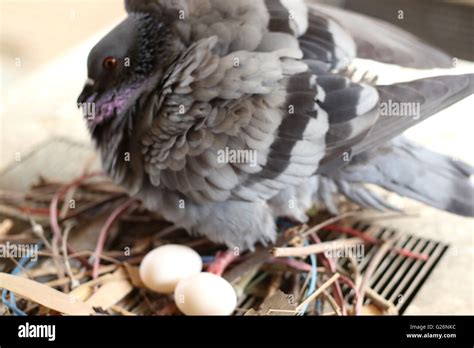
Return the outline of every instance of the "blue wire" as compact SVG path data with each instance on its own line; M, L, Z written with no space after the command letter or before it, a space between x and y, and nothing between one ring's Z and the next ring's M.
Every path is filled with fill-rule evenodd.
M213 256L201 256L202 262L205 263L210 263L214 261L215 259L215 257Z
M15 315L20 316L27 316L27 314L18 308L16 304L16 297L14 293L10 293L7 289L3 289L2 294L2 301ZM35 265L38 261L30 261L30 256L25 256L19 261L17 266L13 270L11 273L12 275L16 275L21 272L22 268L29 269ZM38 242L36 245L38 250L42 247L42 242ZM10 300L6 299L9 294ZM30 262L27 264L28 260Z
M317 272L317 262L315 254L311 254L309 255L310 259L312 268L311 271L311 277L308 289L306 292L305 296L306 298L310 295L316 290L318 273ZM309 304L308 304L300 311L299 315L304 315L306 312L308 308ZM305 241L305 245L309 245L306 239Z

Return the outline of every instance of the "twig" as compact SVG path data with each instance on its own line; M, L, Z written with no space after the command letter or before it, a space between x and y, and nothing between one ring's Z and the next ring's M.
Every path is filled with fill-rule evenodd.
M70 264L68 256L67 246L67 242L68 236L70 231L74 225L74 223L67 223L65 227L64 235L63 237L64 243L62 243L62 252L63 254L66 271L67 274L71 280L71 288L73 289L79 285L80 284L78 280L74 277Z
M298 295L298 299L302 299L310 281L311 277L311 273L308 272L308 274L306 276L302 286Z
M295 311L297 310L293 310L277 309L269 309L267 313L267 315L270 315L274 313L279 313L284 314L293 315L299 312Z
M52 287L60 286L71 282L72 280L69 276L65 276L67 277L57 279L44 283L44 284L49 286ZM117 265L108 265L106 266L102 266L99 271L99 275L112 272L116 270L117 269ZM90 276L92 272L91 270L87 270L87 271L84 270L79 272L75 275L76 279L82 279L83 277Z
M311 254L316 254L323 253L329 250L335 250L343 248L349 246L360 244L364 242L361 238L352 238L350 239L345 239L327 242L305 246L299 247L293 247L275 248L271 251L274 257L303 257L307 256Z
M360 284L361 278L361 272L360 272L358 263L354 257L353 256L349 256L347 257L351 265L353 281L356 286L356 287Z
M398 310L394 305L394 304L389 301L376 292L376 291L369 287L367 287L366 290L366 296L377 306L381 308L391 315L398 315Z
M71 200L73 200L74 195L77 187L74 186L72 187L66 191L63 199L63 203L60 210L59 217L60 219L64 219L67 215L68 214Z
M274 295L280 288L281 285L283 281L283 272L279 271L275 273L274 273L271 278L267 286L267 292L266 297L267 299Z
M182 228L176 225L171 225L163 229L156 234L154 239L157 239L162 238Z
M0 204L0 212L2 215L6 215L13 218L23 221L28 221L29 219L29 215L14 207L7 205Z
M69 255L69 258L76 258L76 259L82 256L96 257L95 256L95 252L87 250L82 250L84 251L74 253ZM113 263L117 265L121 265L119 264L123 263L115 258L108 256L103 252L102 252L100 256L100 259L109 262ZM130 260L127 260L128 263L130 263Z
M110 309L118 314L125 316L134 316L138 315L125 309L117 305L113 305L115 306L111 306Z
M341 287L338 281L334 285L333 289L334 295L333 295L336 300L341 308L342 312L343 315L347 315L347 311L346 309ZM324 266L326 267L327 271L327 273L331 272L332 273L336 273L336 266L334 262L331 258L327 258L325 254L319 254L318 257L320 257ZM311 233L311 237L315 243L321 243L321 241L319 237L318 237L316 233Z
M329 304L333 309L335 313L337 316L341 316L342 314L341 310L338 305L336 301L333 296L331 296L329 292L326 290L324 290L323 293Z
M335 273L331 278L322 285L306 299L296 307L296 311L299 312L307 305L317 298L318 296L322 294L324 290L325 290L329 287L336 281L339 279L340 275L339 273Z
M242 298L245 292L245 291L250 283L252 281L259 271L259 270L260 269L256 268L255 269L248 271L239 281L232 284L239 300L239 303Z
M52 250L52 246L47 239L44 232L43 226L37 223L34 219L30 217L30 223L32 227L32 232L42 240L46 247L50 250Z
M58 278L60 278L64 277L66 273L62 263L60 261L60 254L59 250L58 239L57 238L53 238L51 245L52 260L56 267ZM65 284L63 287L64 292L67 292L68 288L68 284Z
M353 281L349 278L343 275L341 275L340 280L344 283L350 287L351 287L354 292L354 311L355 315L358 315L359 313L359 309L357 308L357 304L359 301L359 300L361 297L357 288Z
M28 270L14 258L12 257L10 257L10 259L20 271L24 273L29 279L33 279L33 278L30 274Z
M4 236L7 235L13 226L13 221L10 219L5 219L1 222L0 227L0 236Z
M369 285L369 282L371 278L373 273L376 269L384 257L390 250L395 241L395 238L391 238L382 244L375 254L368 266L364 274L363 279L359 287L359 298L356 305L356 312L360 313L362 309L363 301L366 289Z
M420 213L416 211L402 211L404 212L386 213L377 213L373 214L362 213L360 217L361 218L365 220L369 220L373 221L378 220L385 220L403 218L409 218L420 217Z

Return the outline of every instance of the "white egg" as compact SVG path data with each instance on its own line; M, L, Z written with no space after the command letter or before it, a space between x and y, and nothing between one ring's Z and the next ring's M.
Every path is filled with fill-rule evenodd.
M201 272L202 268L202 261L200 255L192 249L188 247L174 244L169 244L157 248L149 252L144 258L141 263L139 271L140 276L143 282L149 289L162 293L173 293L178 282L183 279Z
M223 278L214 274L206 272L202 272L182 280L177 285L175 291L174 296L177 307L186 315L230 315L235 310L237 303L237 295L232 285Z

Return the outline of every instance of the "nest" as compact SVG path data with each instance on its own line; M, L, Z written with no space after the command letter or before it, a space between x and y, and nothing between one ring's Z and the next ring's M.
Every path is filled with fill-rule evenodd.
M145 288L138 274L138 268L142 259L150 249L169 243L186 245L196 250L202 257L205 268L214 263L215 257L227 250L224 246L214 244L206 239L192 236L167 222L159 214L145 210L138 201L129 198L123 190L114 185L99 173L86 174L69 183L53 182L41 178L27 193L21 194L4 191L0 193L0 244L4 255L0 260L1 315L181 315L175 304L172 296L155 293ZM402 249L393 250L395 239L381 240L354 228L354 219L361 212L357 210L335 217L314 209L307 224L301 225L279 219L279 236L275 245L257 247L256 251L244 253L221 263L222 276L232 283L238 296L238 305L234 315L322 315L397 314L396 307L369 287L371 276L385 254L392 251L410 258L426 259L426 255L411 253ZM362 273L355 253L336 253L360 245L377 249L375 255Z

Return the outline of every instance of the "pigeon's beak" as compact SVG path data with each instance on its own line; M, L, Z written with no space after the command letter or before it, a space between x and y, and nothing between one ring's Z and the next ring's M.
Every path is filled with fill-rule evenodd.
M80 107L85 103L89 102L93 102L93 100L90 100L92 95L93 96L95 92L95 88L94 87L95 83L92 79L88 79L86 82L84 87L82 91L77 100L77 104L79 108Z

